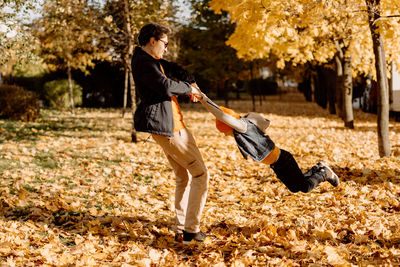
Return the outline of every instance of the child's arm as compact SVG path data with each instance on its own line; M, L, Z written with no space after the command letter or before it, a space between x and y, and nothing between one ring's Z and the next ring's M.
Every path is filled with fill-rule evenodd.
M200 94L202 94L202 98L200 100L201 104L211 113L219 120L224 123L231 127L235 130L241 133L245 133L247 130L247 124L244 120L240 119L236 119L236 118L223 112L218 106L218 105L213 102L203 93Z

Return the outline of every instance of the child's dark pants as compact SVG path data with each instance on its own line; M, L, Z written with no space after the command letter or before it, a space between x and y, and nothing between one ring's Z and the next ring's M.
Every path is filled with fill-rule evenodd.
M323 176L317 172L308 177L304 176L292 154L282 149L281 148L279 158L274 164L270 165L276 174L278 178L282 181L291 192L296 192L301 191L305 193L309 192L319 184L325 180Z

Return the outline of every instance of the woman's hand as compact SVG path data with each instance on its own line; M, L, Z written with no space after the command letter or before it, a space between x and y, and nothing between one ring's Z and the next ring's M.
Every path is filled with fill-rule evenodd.
M196 83L192 83L194 84L191 84L191 88L192 90L190 96L190 100L193 102L198 102L201 98L202 100L202 93L199 88L197 84Z

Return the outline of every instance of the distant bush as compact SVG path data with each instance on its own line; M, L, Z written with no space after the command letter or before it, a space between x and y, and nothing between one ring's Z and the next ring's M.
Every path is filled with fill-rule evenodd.
M48 82L44 83L44 96L48 102L50 107L61 109L65 109L70 107L69 87L67 78L62 80L55 80ZM76 107L82 104L82 87L73 81L73 87L74 103Z
M76 70L72 70L72 76L76 84L79 84L82 88L82 99L78 103L82 102L81 106L88 107L122 107L123 103L124 87L124 82L125 74L120 63L113 63L102 61L104 62L97 62L94 68L88 68L90 74L84 73L78 69ZM65 70L59 69L61 70L51 71L33 76L29 76L23 72L17 74L21 76L10 77L10 83L16 84L30 91L37 93L45 106L51 106L45 95L44 86L46 83L51 81L67 79L67 75ZM130 106L130 96L128 91L128 106ZM200 88L206 88L204 86ZM68 103L68 109L70 104Z
M30 92L26 90L21 87L13 85L0 85L0 118L5 119L19 120L28 121L33 121L40 117L40 105L38 96L34 93Z

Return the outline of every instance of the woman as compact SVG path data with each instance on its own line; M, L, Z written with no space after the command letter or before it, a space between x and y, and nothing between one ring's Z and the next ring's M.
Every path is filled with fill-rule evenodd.
M197 86L194 77L176 64L162 59L163 55L167 50L169 29L159 24L150 23L144 26L140 31L138 38L140 47L136 47L134 53L132 61L132 70L137 92L140 102L134 116L134 125L136 130L151 133L153 138L162 148L168 160L172 166L176 177L175 203L176 219L176 232L175 239L187 243L193 240L201 242L207 237L200 229L200 222L202 213L206 200L208 188L209 174L198 148L192 135L184 125L183 118L177 98L180 95L190 96Z

